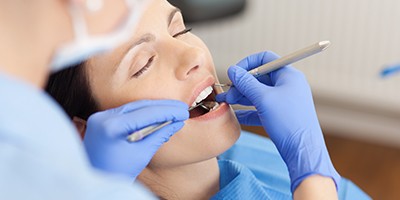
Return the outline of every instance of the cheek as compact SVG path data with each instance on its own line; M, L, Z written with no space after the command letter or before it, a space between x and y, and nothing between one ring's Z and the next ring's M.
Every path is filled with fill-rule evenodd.
M184 128L177 133L166 143L159 150L153 158L149 166L155 168L163 168L174 167L196 163L213 158L221 154L231 147L236 141L240 135L240 127L232 111L221 119L219 119L206 123L186 122Z
M114 101L121 105L129 102L147 99L145 100L168 99L175 99L179 100L180 90L175 90L176 86L170 76L162 76L163 73L158 73L158 72L154 74L150 74L142 79L132 80L132 83L128 84L123 88L118 90L118 94L113 94Z
M152 81L151 81L147 84L145 84L141 85L140 89L136 91L132 91L133 94L134 92L134 99L132 96L130 99L138 100L147 99L153 100L162 99L166 99L183 100L182 95L181 96L182 91L178 85L176 85L175 81L164 78L156 78Z

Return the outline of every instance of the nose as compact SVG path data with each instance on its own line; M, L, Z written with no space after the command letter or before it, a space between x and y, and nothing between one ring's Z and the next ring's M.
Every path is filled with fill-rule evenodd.
M203 49L195 45L190 44L186 42L173 39L169 45L169 59L171 59L169 63L171 63L174 70L175 75L178 80L185 80L194 74L201 68L202 68L205 62L205 53Z

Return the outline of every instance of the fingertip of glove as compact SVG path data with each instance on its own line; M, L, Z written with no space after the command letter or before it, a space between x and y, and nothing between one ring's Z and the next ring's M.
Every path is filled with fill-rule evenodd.
M231 87L233 88L230 88L229 92L226 96L225 101L230 104L234 104L238 102L243 96L243 94L239 92L237 88Z
M223 102L227 99L226 98L227 93L225 92L217 95L216 96L215 98L217 102Z
M264 52L263 53L263 58L262 60L266 62L270 62L276 59L280 58L280 56L276 53L272 51L266 51Z
M232 76L235 72L236 71L235 66L231 66L229 67L227 72L230 79L232 79Z
M179 107L179 109L173 108L173 110L170 110L170 111L167 118L163 119L166 120L170 120L174 122L178 122L187 120L188 119L190 115L189 111L189 107L187 106L186 106L183 108Z
M177 122L173 124L173 131L178 131L182 128L184 128L182 127L186 124L183 122Z
M231 81L234 83L238 82L239 80L246 76L247 72L246 70L238 66L231 66L228 70L228 75Z
M188 111L186 114L184 114L177 116L173 116L172 120L171 118L170 121L172 121L173 123L182 122L188 120L190 115Z
M155 135L151 135L148 137L152 137L160 142L161 142L161 144L166 142L169 141L170 137L171 137L176 133L183 128L184 124L184 122L175 122L157 131L159 133L153 134Z
M182 107L184 109L189 109L189 106L185 103L184 102L175 100L178 106Z
M233 65L229 67L228 72L229 73L234 73L243 72L247 72L246 70L241 67L237 65Z
M179 121L184 121L188 119L189 119L190 115L189 111L187 109L184 113L184 115L182 119Z

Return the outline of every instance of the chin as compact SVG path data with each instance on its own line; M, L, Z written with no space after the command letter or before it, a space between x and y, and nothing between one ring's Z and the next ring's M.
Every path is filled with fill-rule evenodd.
M199 163L214 158L223 153L227 150L236 142L240 135L240 126L231 107L227 104L222 104L215 111L208 116L196 119L190 119L185 122L185 126L165 143L154 156L149 166L154 167L177 167L185 165Z

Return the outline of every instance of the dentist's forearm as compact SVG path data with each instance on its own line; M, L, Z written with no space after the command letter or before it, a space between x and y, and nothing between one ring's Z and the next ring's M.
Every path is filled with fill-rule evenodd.
M293 197L296 200L301 200L305 199L310 200L337 200L338 196L335 184L332 178L318 175L314 175L305 179L297 188L294 192Z

